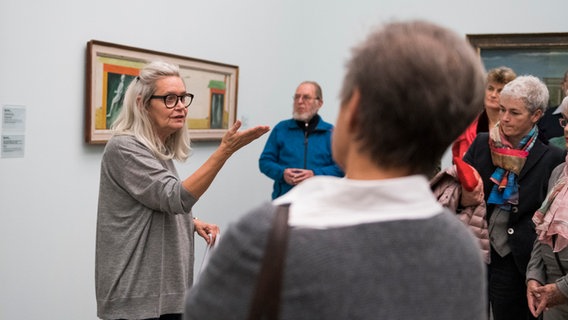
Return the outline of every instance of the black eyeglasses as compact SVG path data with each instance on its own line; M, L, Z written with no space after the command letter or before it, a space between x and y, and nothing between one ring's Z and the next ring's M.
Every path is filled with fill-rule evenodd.
M559 119L559 123L562 128L566 127L566 126L568 123L568 119L564 118L565 117L560 117Z
M164 105L165 103L166 108L170 109L175 107L180 100L182 104L183 104L185 108L189 107L194 97L194 95L190 93L187 93L180 96L176 95L177 94L159 95L153 95L149 98L152 99L163 99Z

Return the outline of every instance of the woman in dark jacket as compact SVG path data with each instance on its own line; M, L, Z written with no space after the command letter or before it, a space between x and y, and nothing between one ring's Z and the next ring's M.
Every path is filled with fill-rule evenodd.
M535 211L539 208L546 196L548 180L553 169L564 160L565 152L555 147L549 146L538 139L538 129L536 124L544 113L548 102L548 91L544 83L534 76L521 76L505 85L501 93L500 102L500 122L488 132L478 135L464 157L465 161L473 166L483 179L485 199L487 203L487 217L491 248L491 262L488 269L489 283L489 296L494 320L503 320L534 319L528 308L526 295L525 274L536 235L534 225L531 219Z

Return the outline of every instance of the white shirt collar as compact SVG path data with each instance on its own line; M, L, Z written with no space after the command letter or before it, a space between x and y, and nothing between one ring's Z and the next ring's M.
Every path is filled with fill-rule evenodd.
M432 193L427 179L423 176L416 175L402 178L379 180L354 180L329 176L318 176L310 178L292 189L286 194L272 201L276 205L290 203L289 226L315 228L321 229L384 221L411 219L422 219L431 217L442 212L442 207L436 200Z

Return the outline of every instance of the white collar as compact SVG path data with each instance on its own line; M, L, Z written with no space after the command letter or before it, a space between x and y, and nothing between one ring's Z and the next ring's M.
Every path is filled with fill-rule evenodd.
M323 229L384 221L411 219L422 219L431 217L442 212L442 207L436 200L432 193L427 179L423 176L416 175L401 178L381 180L354 180L329 176L318 176L310 178L292 189L286 194L272 201L276 205L290 203L289 226Z

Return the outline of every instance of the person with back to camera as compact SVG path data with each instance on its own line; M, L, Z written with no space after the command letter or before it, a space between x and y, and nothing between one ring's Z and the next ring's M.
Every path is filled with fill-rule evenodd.
M227 229L195 285L188 290L184 319L246 319L264 252L268 231L280 205L289 205L289 239L284 267L279 319L417 319L456 320L485 319L487 306L485 269L477 241L453 213L441 206L431 192L427 177L452 142L481 111L484 85L484 69L475 52L463 37L447 29L425 21L391 22L371 33L365 41L355 48L348 64L340 96L341 104L332 139L334 159L345 172L345 178L318 176L310 178L272 202L257 207Z
M496 125L499 119L499 99L500 93L505 85L516 77L516 73L510 68L503 66L492 69L487 72L484 104L484 108L482 112L474 121L456 140L452 146L452 159L457 158L462 158L479 132L487 132Z
M223 137L217 150L191 175L183 180L179 178L173 160L186 160L190 150L190 141L185 119L194 95L187 92L177 66L164 62L156 61L142 68L139 76L131 82L126 92L124 105L113 127L113 135L106 145L102 158L97 221L95 278L96 282L97 314L103 319L182 319L183 299L187 287L193 283L194 245L194 231L209 243L214 242L219 231L217 226L203 222L192 216L192 207L208 188L224 164L232 154L269 130L268 126L260 126L237 132L241 124L238 120Z
M566 226L568 222L568 183L568 168L565 161L554 169L550 177L548 188L549 192L540 209L534 214L533 219L537 233L526 274L527 284L527 298L529 308L536 318L543 312L543 320L555 320L568 319L568 276L566 272L568 268L568 230ZM564 129L564 143L568 145L568 97L565 97L558 109L560 113L559 126Z
M548 109L538 123L539 129L542 133L546 141L548 141L553 145L558 147L562 149L566 148L564 136L564 132L563 128L559 124L560 119L562 116L560 110L560 106ZM562 97L568 96L568 70L564 74L563 80L560 87Z
M489 299L494 320L515 319L534 319L527 306L525 274L536 235L531 218L546 196L547 182L553 169L564 160L565 152L557 148L546 145L538 137L538 128L536 124L545 111L548 103L548 91L545 84L535 76L525 75L516 78L504 86L500 96L500 121L487 133L478 134L463 159L477 170L483 182L490 242L490 262L488 266L489 284Z
M293 118L282 121L275 126L269 136L259 160L260 171L274 181L273 185L272 200L284 194L297 184L316 175L329 175L341 177L343 173L333 160L331 146L332 125L324 121L318 113L323 104L323 97L320 85L313 81L304 81L297 88L293 100Z

